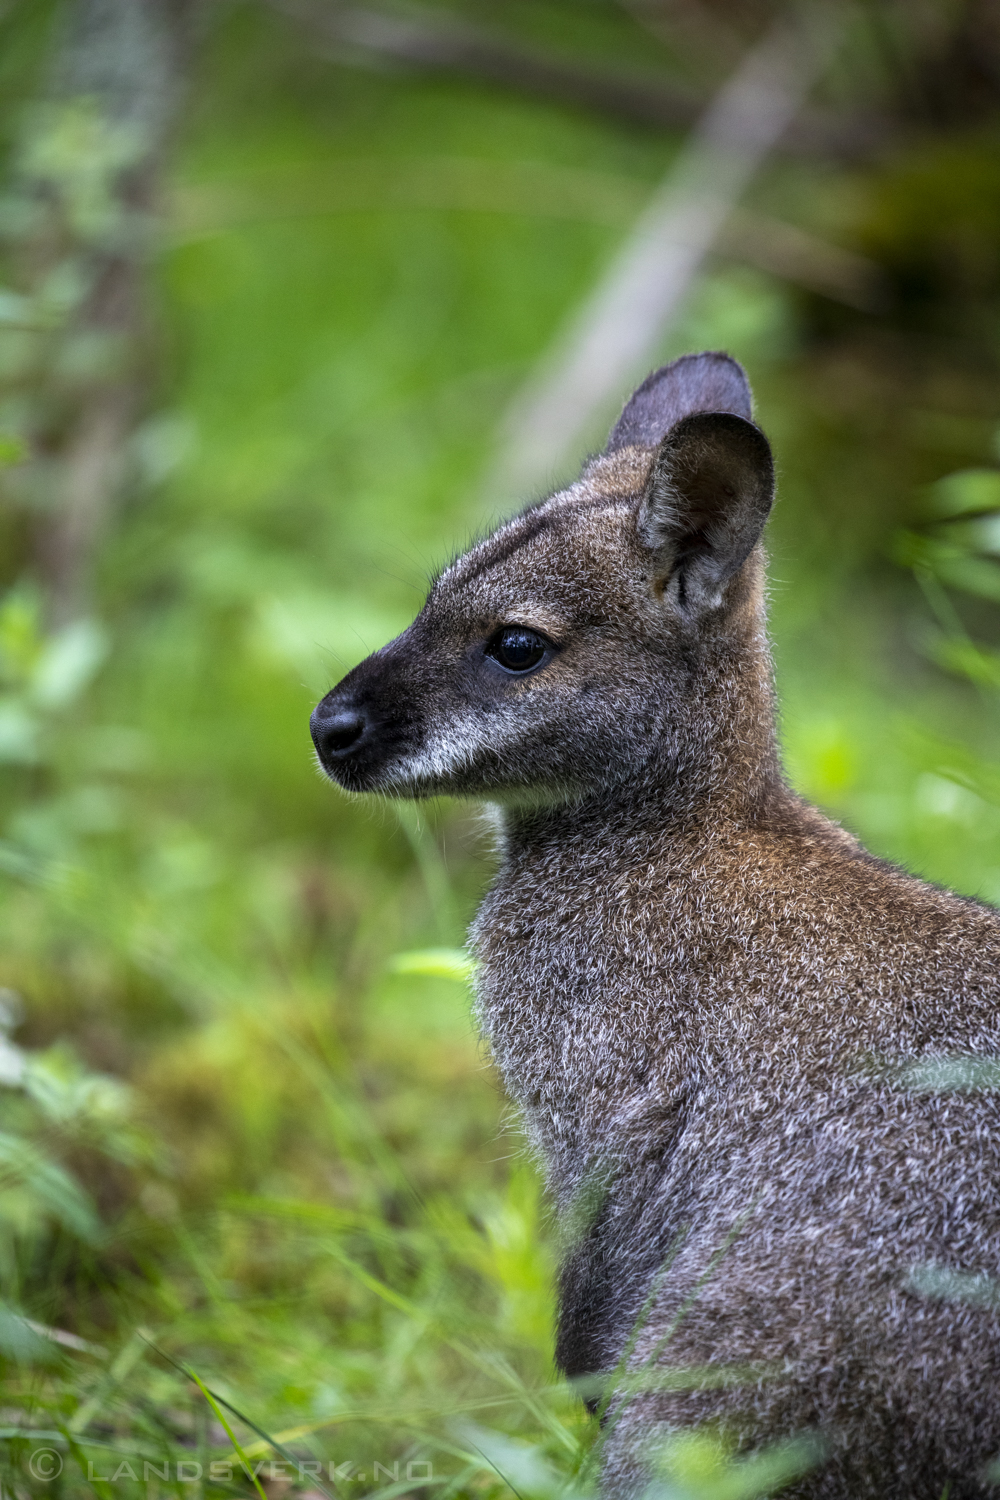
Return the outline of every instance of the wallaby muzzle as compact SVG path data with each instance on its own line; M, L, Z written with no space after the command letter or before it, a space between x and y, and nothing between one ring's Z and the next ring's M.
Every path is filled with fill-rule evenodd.
M412 691L408 690L405 650L400 648L410 635L409 631L358 665L317 706L310 717L310 731L321 769L347 791L362 792L379 790L388 765L418 749L422 736Z

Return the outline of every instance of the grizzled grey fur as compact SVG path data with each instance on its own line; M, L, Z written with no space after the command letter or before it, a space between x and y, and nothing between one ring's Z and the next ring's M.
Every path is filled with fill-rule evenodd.
M645 1485L644 1441L662 1425L721 1420L744 1448L807 1429L825 1435L826 1459L790 1495L914 1500L981 1495L983 1467L1000 1453L1000 1319L988 1299L928 1296L913 1267L996 1277L1000 1271L1000 1114L996 1090L935 1092L902 1087L904 1060L1000 1055L1000 913L930 886L877 859L788 788L779 767L759 539L773 495L773 467L741 367L722 354L702 354L654 372L626 406L605 453L588 462L579 481L518 515L442 572L413 626L350 673L314 712L312 730L322 765L345 789L414 798L445 793L488 799L499 810L501 865L473 928L483 1032L543 1159L556 1205L564 1214L599 1180L596 1209L563 1265L557 1358L568 1375L612 1370L652 1287L655 1293L630 1364L761 1366L762 1378L741 1385L634 1393L606 1438L604 1483L611 1496L633 1496ZM739 1230L664 1347L664 1336L717 1250ZM673 1245L676 1257L659 1283L656 1273Z

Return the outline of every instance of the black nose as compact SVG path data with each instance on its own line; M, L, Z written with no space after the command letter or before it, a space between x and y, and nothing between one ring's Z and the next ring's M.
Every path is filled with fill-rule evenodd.
M364 713L355 706L326 705L325 700L315 708L310 721L310 730L318 755L323 763L342 760L358 748L365 734L367 723Z

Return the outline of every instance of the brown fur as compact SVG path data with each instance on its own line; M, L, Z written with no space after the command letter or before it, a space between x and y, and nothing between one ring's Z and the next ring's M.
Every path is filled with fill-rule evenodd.
M739 404L750 399L733 362L707 354L657 373L640 388L641 406L615 432L650 434L658 382L667 430L593 460L578 483L516 518L445 571L413 627L350 675L317 709L313 727L324 766L349 789L487 796L501 807L501 866L473 929L483 1030L544 1163L558 1209L570 1220L591 1205L563 1268L558 1360L569 1374L613 1369L653 1287L630 1365L754 1365L761 1377L721 1388L634 1394L606 1433L604 1484L614 1496L642 1490L647 1440L658 1428L717 1418L746 1446L811 1428L828 1440L827 1460L793 1492L814 1497L958 1497L980 1493L983 1466L1000 1452L1000 1320L990 1305L918 1294L909 1273L924 1266L995 1276L1000 1272L1000 1134L996 1093L904 1089L897 1070L907 1059L1000 1055L1000 915L878 861L785 786L776 747L759 533L770 497L770 456ZM509 623L536 629L553 643L551 658L523 678L496 668L487 644ZM700 416L699 389L723 416ZM713 1255L736 1234L703 1285Z

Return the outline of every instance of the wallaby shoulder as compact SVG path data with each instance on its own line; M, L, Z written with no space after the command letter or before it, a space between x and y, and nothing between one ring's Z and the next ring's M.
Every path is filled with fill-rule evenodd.
M826 1089L831 1073L918 1056L1000 1051L997 975L1000 962L1000 912L934 887L868 854L850 835L786 791L753 820L714 817L658 824L648 803L641 816L613 807L540 812L511 822L499 871L472 932L480 963L479 1002L483 1026L512 1093L522 1105L561 1198L573 1195L595 1153L626 1150L662 1105L707 1071L715 1084L768 1076L774 1110L788 1104L779 1074Z

